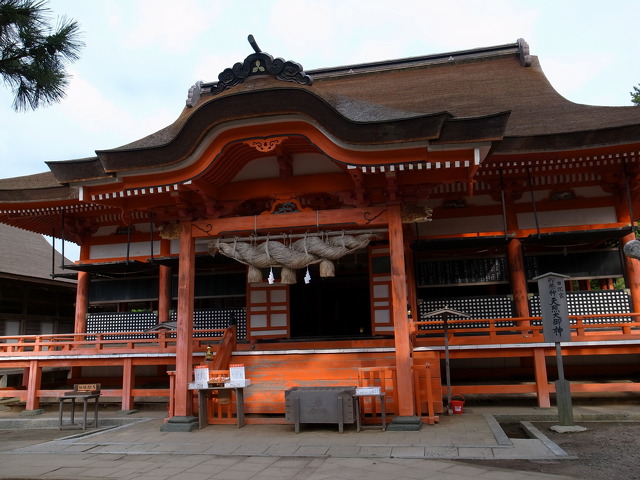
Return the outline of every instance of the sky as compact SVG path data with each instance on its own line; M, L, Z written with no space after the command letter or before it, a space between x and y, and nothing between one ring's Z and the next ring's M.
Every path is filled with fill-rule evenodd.
M514 43L521 37L530 45L530 53L537 56L547 77L559 93L573 102L595 105L630 106L632 86L640 84L640 37L637 33L637 0L503 0L394 0L118 0L49 0L47 4L53 24L63 17L78 20L85 45L80 59L67 67L72 77L63 102L33 111L15 113L12 108L13 94L6 85L0 85L0 175L3 179L48 171L45 162L90 157L98 150L118 147L153 133L175 121L184 107L189 87L199 80L214 81L220 72L254 52L246 38L252 33L261 49L271 55L300 63L305 70L441 53Z

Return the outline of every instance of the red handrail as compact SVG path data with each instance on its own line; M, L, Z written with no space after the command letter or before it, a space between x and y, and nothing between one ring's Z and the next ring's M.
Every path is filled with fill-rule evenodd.
M134 352L157 351L164 352L175 348L177 331L161 331L159 332L124 332L36 335L6 336L0 337L0 358L4 356L22 356L65 355L71 352L93 354L97 352L134 351ZM194 331L193 344L194 351L203 351L213 342L220 342L226 329L203 329Z

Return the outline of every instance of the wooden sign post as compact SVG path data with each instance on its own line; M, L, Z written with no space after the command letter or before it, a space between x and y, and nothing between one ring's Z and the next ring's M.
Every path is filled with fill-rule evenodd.
M420 316L427 318L436 316L440 316L443 320L443 329L445 352L445 367L447 391L447 415L452 415L451 400L452 395L451 392L450 363L449 348L448 321L449 317L468 318L468 314L450 309L446 305L445 308L430 312Z
M548 273L534 278L538 283L540 303L542 317L544 341L548 343L555 343L558 372L558 379L555 383L558 413L560 425L565 426L574 426L570 386L569 382L565 380L561 348L561 342L571 342L571 336L565 287L564 283L569 277L553 273Z

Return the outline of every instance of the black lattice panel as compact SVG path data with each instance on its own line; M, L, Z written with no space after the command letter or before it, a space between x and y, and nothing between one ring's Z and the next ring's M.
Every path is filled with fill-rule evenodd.
M87 333L134 332L143 332L155 327L158 323L157 315L152 312L115 312L111 313L87 314ZM235 321L237 328L237 339L246 339L246 314L244 309L215 310L199 310L194 312L194 329L222 329L226 328ZM108 339L153 338L153 335L120 335L104 337ZM176 312L172 312L171 321L177 321Z
M89 314L87 317L87 333L131 332L142 332L148 330L153 327L158 323L157 316L154 312L135 312L119 313L109 313ZM153 338L153 336L145 335L131 335L121 336L109 336L104 338L110 340L116 339L149 338Z
M512 299L508 296L489 296L485 297L472 297L423 300L419 307L420 321L433 320L442 320L441 316L426 317L431 312L445 308L467 314L472 319L508 318L513 316ZM464 323L456 323L456 328L486 328L489 326L487 322L474 322ZM420 328L426 330L435 330L443 328L443 324L433 324L428 326L421 326ZM513 326L514 322L506 321L497 323L497 326ZM456 318L450 316L448 320L462 320L463 317Z
M623 290L602 290L597 291L567 292L567 303L569 315L573 315L577 316L586 315L616 313L631 313L631 305L630 298L627 292ZM593 319L584 319L582 323L589 324L604 324L614 322L629 322L633 321L632 317L600 317ZM541 312L538 296L534 296L529 299L530 316L540 316ZM576 323L573 319L571 323ZM541 324L538 320L537 325Z
M193 329L224 329L235 322L237 326L237 339L246 339L246 314L244 309L240 308L238 309L214 310L199 310L194 312L194 320ZM172 311L171 320L176 321L177 317L175 312ZM203 334L194 333L194 336L207 336Z

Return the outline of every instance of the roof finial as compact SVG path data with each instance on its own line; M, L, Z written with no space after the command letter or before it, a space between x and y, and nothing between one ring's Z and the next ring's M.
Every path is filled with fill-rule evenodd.
M518 53L521 65L525 67L531 67L531 58L528 43L522 38L518 38L517 43Z
M313 79L305 73L301 65L292 61L286 61L281 58L275 58L260 49L252 35L248 35L248 40L255 52L246 57L243 63L237 63L231 68L226 69L218 75L219 81L212 83L210 89L212 95L216 95L230 87L237 85L241 83L250 76L265 75L274 75L276 79L297 83L301 85L312 85Z
M261 53L262 51L257 44L257 43L254 38L251 34L248 36L248 40L250 44L256 53Z

